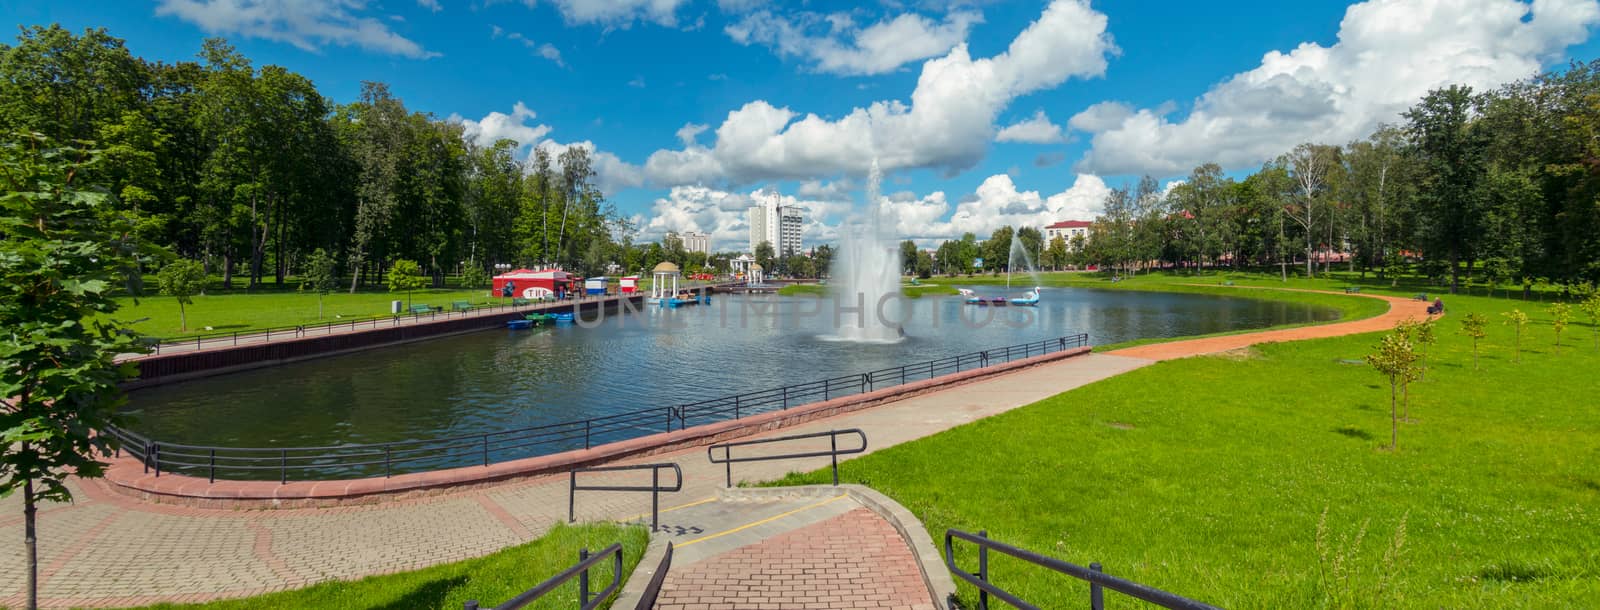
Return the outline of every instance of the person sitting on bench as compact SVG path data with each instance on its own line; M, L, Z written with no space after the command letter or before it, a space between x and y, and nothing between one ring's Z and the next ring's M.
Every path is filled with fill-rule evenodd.
M1427 315L1436 315L1441 314L1444 310L1444 305L1441 299L1435 299L1434 303L1427 308Z

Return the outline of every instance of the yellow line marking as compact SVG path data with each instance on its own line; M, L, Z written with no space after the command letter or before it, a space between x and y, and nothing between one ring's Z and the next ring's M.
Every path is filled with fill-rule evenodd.
M767 523L804 511L822 506L847 497L846 495L840 495L816 503L795 509L770 517L749 523L732 529L694 539L675 545L676 548L681 548L705 541L731 534Z
M666 513L707 503L717 501L718 498L713 496L692 502L660 510L658 514ZM619 521L624 523L639 520L643 520L651 517L650 513L641 513L621 520Z

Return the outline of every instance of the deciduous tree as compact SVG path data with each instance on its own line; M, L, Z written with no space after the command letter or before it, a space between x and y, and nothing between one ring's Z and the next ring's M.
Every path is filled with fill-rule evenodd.
M185 259L179 259L173 261L161 269L158 274L158 283L161 294L175 297L180 307L180 330L187 332L185 305L192 303L192 297L204 291L206 275L203 265L197 261Z

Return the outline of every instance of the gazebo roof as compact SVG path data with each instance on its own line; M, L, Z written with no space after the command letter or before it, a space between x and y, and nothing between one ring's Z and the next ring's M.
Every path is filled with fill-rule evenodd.
M653 274L666 274L671 275L680 273L679 267L675 264L669 261L663 261L653 268Z
M760 271L764 268L758 263L752 263L749 268L753 271Z

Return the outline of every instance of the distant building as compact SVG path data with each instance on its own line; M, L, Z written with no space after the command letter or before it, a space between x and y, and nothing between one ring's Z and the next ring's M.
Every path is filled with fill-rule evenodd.
M783 256L802 252L804 211L796 206L781 206L781 196L774 192L758 194L759 202L747 209L747 222L749 226L749 251L753 254L763 241L771 244L776 255Z
M1074 237L1082 237L1086 243L1089 238L1089 232L1092 222L1088 221L1069 220L1054 223L1045 227L1044 232L1046 246L1057 237L1061 237L1071 249Z
M709 235L691 231L683 234L681 238L685 251L690 252L708 254L710 253L710 246Z

